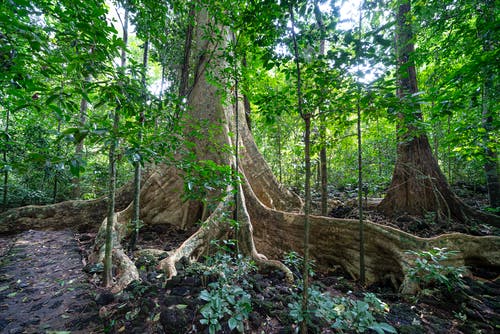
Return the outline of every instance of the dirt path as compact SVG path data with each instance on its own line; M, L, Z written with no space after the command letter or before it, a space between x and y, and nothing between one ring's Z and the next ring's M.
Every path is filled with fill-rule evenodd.
M3 239L3 246L8 245L10 249L0 258L0 333L49 333L55 331L65 331L73 333L93 333L98 332L97 328L101 328L97 307L91 294L92 289L83 270L83 265L78 244L72 232L67 230L62 231L27 231L15 236L13 240Z

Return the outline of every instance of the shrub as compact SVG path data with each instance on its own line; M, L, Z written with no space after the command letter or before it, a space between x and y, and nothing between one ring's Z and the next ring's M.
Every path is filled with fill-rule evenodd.
M436 289L441 290L445 287L449 293L454 289L463 287L463 275L467 269L463 266L448 266L443 263L458 252L454 251L449 251L445 248L440 248L434 247L433 249L426 251L408 251L405 253L413 255L416 257L413 265L408 272L409 277L412 281L417 282L424 292L427 291L432 292Z
M378 322L374 315L377 314L382 314L388 310L388 306L377 298L374 294L366 293L363 300L357 300L347 297L332 298L329 294L320 292L317 287L311 287L309 291L309 309L312 314L306 314L302 310L298 295L295 302L289 304L291 318L297 323L301 323L305 318L309 325L313 325L313 318L315 323L320 322L328 324L334 329L341 331L346 330L354 330L360 334L370 329L381 334L386 333L396 333L396 329L384 322Z
M200 310L202 317L200 323L208 326L210 334L214 334L222 329L222 325L225 320L230 330L236 329L240 332L244 332L244 323L248 318L252 310L251 297L247 290L252 287L246 278L251 271L255 269L255 265L252 262L240 255L234 257L229 254L220 251L212 257L207 257L203 266L197 266L192 269L207 277L217 277L216 281L208 284L208 288L201 292L199 298L206 302Z

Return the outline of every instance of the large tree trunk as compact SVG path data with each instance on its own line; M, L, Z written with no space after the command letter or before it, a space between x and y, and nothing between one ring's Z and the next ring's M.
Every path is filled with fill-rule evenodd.
M257 264L262 267L278 268L291 274L280 262L269 260L262 254L277 260L286 252L293 250L299 252L303 249L304 216L301 212L301 200L278 184L257 148L245 121L238 125L239 133L239 166L243 179L237 193L239 229L237 233L222 217L233 209L233 195L220 202L202 226L178 248L168 253L168 257L160 262L160 267L167 271L169 276L175 275L175 263L183 258L190 260L196 259L210 248L210 240L231 237L238 239L240 251L256 260ZM401 283L405 292L410 292L413 288L405 275L413 260L404 250L426 250L432 247L445 247L459 252L449 263L498 268L500 264L500 237L475 237L459 234L451 234L429 239L422 239L392 228L365 222L366 284L388 280L398 287ZM152 172L144 176L141 191L141 218L145 225L168 224L187 229L193 228L202 214L202 204L195 201L183 202L182 195L184 184L182 171L166 166L157 166ZM102 222L91 259L95 261L102 261L104 237L106 209L105 199L93 201L71 201L43 207L29 207L12 210L0 215L0 232L17 231L32 228L48 228L57 229L73 226L81 229L98 225L98 219ZM310 252L320 269L329 270L341 266L356 279L359 272L359 225L357 221L310 216ZM235 108L222 104L216 88L209 83L203 71L198 73L196 82L189 97L189 119L221 125L221 131L215 139L218 145L234 145L228 131L235 132ZM114 292L124 288L130 281L138 278L137 269L121 247L132 232L128 223L132 216L132 204L127 207L113 218L113 259L117 269ZM199 159L210 159L236 167L234 156L210 151L215 143L199 141L197 145ZM132 190L129 185L126 198L121 195L116 204L131 203ZM196 46L221 47L201 43L200 33L196 32ZM199 26L209 18L202 14L197 21ZM240 120L244 120L244 108L238 108ZM199 64L198 68L204 68L207 64ZM200 57L201 63L208 60Z
M404 0L399 4L397 16L396 47L398 66L398 95L401 100L401 109L399 127L399 139L396 162L391 184L385 197L378 208L387 215L394 216L402 214L423 215L430 212L436 213L436 219L440 221L448 221L452 219L467 223L471 219L476 219L481 222L500 227L500 219L495 216L475 211L467 206L454 195L432 152L427 136L415 124L422 120L419 104L412 100L418 91L416 71L412 58L414 53L413 37L410 19L411 15L410 1Z

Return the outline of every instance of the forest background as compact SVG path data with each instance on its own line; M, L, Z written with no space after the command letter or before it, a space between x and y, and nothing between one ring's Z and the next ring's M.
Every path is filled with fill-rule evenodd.
M128 5L135 32L129 34L127 48L128 67L120 71L118 56L124 40L107 19L109 7L98 2L49 4L44 2L5 2L2 9L1 53L2 81L1 97L2 205L4 209L30 204L44 204L77 198L90 199L105 195L107 190L108 165L107 148L112 126L109 114L114 95L124 95L127 103L120 123L118 163L118 185L131 180L134 162L160 162L170 152L175 138L172 129L181 102L177 98L186 28L190 20L188 3L172 1L156 6L152 3L131 1ZM394 9L397 2L367 1L348 19L340 15L341 2L318 2L323 22L319 24L311 1L298 4L297 32L302 70L304 108L314 115L311 140L313 184L319 193L321 186L321 159L326 161L328 191L347 190L355 194L358 184L356 114L360 108L363 158L363 193L380 198L389 185L396 157L398 100L396 96L394 40ZM411 13L417 53L411 56L417 67L419 90L412 97L420 106L424 117L415 124L419 131L428 133L434 155L450 184L464 183L476 189L487 190L485 166L498 164L498 67L495 1L415 1ZM251 13L251 3L224 1L218 5L236 34L234 69L226 69L227 76L236 76L256 142L281 183L300 192L304 186L304 125L297 113L297 97L289 23L277 21L281 7L275 4L259 6L260 14ZM495 203L480 203L481 207L494 212L498 209L498 197ZM142 60L146 46L149 58L146 70ZM125 87L118 87L118 75L125 80ZM142 133L141 145L136 141L139 128ZM121 26L114 12L115 26Z

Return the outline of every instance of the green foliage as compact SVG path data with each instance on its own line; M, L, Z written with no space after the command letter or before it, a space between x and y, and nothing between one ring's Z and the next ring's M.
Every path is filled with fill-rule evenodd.
M184 161L182 167L185 172L184 181L185 190L183 195L185 199L194 199L206 201L209 194L217 194L215 201L222 199L227 195L226 188L231 184L235 185L237 184L233 175L234 173L231 167L227 165L220 165L211 160L202 160L194 162Z
M295 323L300 323L305 319L310 327L322 324L329 324L331 328L341 331L348 330L353 330L357 333L364 333L365 331L372 330L380 334L387 333L396 333L395 329L387 323L378 321L376 317L381 316L388 311L388 306L379 299L373 293L366 293L362 301L349 297L332 297L327 293L322 293L318 288L313 286L309 290L309 306L310 314L305 314L302 309L301 304L296 296L297 301L289 304L290 314Z
M221 322L224 318L227 318L227 323L230 330L236 329L240 332L244 332L244 322L248 317L252 309L251 304L250 295L238 286L226 284L222 285L217 282L209 283L209 290L202 290L199 298L207 302L200 310L203 319L199 319L201 324L207 325L211 334L216 333L222 329Z
M208 289L202 291L199 298L207 303L199 310L202 317L200 323L208 326L210 334L213 334L221 330L223 323L227 323L230 330L244 331L244 322L248 319L249 315L252 310L251 297L247 290L251 288L250 284L246 279L247 275L255 269L254 263L238 254L235 258L226 252L219 251L212 257L207 257L203 265L194 269L201 274L208 277L217 277L217 280L208 284Z
M432 291L439 290L444 288L449 292L462 287L463 283L462 276L466 272L466 268L462 266L457 267L453 266L446 266L445 261L458 253L455 251L449 251L445 248L440 248L434 247L433 249L426 251L407 251L407 254L415 256L414 264L409 268L408 273L410 279L419 284L420 287L424 289L422 293L432 293Z
M293 272L294 276L298 279L302 279L303 268L304 266L304 261L303 257L294 251L290 251L284 255L283 263ZM314 267L314 261L310 260L308 264L309 274L310 278L315 276Z

